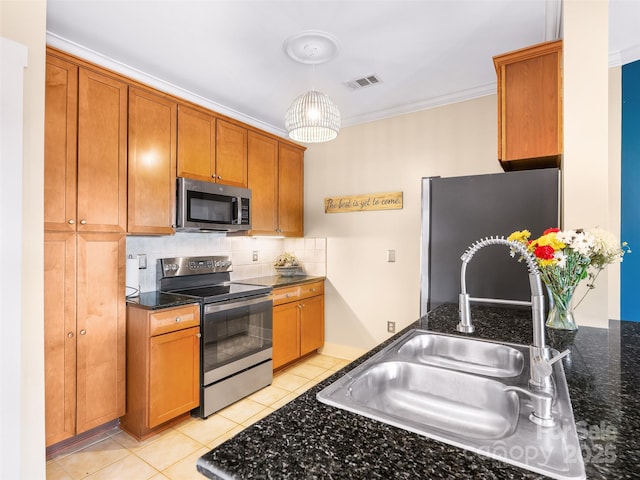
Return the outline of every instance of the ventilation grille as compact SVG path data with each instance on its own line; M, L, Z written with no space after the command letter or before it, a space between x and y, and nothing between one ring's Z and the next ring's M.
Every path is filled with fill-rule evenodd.
M375 74L372 74L367 76L345 82L345 85L351 89L359 89L372 86L377 84L382 83L380 77Z

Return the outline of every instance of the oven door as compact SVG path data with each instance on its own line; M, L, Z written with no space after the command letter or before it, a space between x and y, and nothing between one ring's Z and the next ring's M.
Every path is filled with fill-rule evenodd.
M225 302L207 304L203 306L202 337L202 369L203 387L272 358L272 312L273 304L271 295L232 300Z

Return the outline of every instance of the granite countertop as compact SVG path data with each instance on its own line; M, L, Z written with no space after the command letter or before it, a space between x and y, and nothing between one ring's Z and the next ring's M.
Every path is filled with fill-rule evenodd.
M167 293L163 293L158 291L152 291L150 292L143 292L139 294L139 296L127 298L127 304L150 310L175 307L188 304L197 303L199 302L192 297Z
M288 276L274 275L272 276L260 277L248 278L250 279L235 280L234 283L252 284L253 285L270 286L274 288L291 286L293 285L324 280L325 276L318 276L300 275Z
M538 479L544 476L336 408L323 404L316 400L316 393L412 328L419 328L456 335L457 305L443 305L354 362L289 403L201 457L196 464L199 472L212 479L412 479L423 478ZM546 331L549 345L560 351L570 347L571 353L563 361L588 479L638 478L640 459L640 323L611 321L609 329L582 327L576 332ZM472 316L477 331L469 336L529 345L532 340L531 316L528 310L472 306Z

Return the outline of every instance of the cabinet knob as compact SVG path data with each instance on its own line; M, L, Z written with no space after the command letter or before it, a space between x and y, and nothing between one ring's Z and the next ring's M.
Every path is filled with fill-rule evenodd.
M86 330L82 329L79 333L81 334L79 335L85 335L87 333Z
M180 322L181 321L181 317L176 317L175 322Z
M69 218L68 223L71 225L75 224L75 220L74 219L70 219Z
M201 333L197 333L196 336L197 338L201 338L202 334L201 336Z
M298 307L300 309L301 309L305 306L303 304L299 304Z
M68 332L67 335L68 338L72 338L74 337L74 333L72 332Z
M311 292L315 292L317 290L315 288L311 288L310 290Z
M84 225L88 222L87 221L83 219L83 220L80 221L80 224Z
M288 294L287 292L285 295L286 298L289 298L290 296L289 292Z
M222 179L222 178L219 174L217 177L218 179Z

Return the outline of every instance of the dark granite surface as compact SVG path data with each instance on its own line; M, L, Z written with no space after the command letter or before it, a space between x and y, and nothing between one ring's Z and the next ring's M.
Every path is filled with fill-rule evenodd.
M323 280L326 278L322 276L297 275L286 277L288 276L274 275L275 276L260 277L238 280L234 283L240 283L265 286L270 286L274 288L290 286L303 283L307 283L315 281Z
M174 307L198 302L194 300L194 298L185 296L159 292L160 291L154 291L150 292L142 292L139 296L127 298L127 303L142 308L152 310Z
M482 456L318 402L315 394L411 328L419 328L454 334L457 321L457 305L446 305L436 309L395 336L291 402L198 459L197 469L210 479L487 479L536 479L544 476ZM611 321L609 329L582 327L576 332L546 331L549 344L557 350L571 348L571 354L563 360L588 479L640 479L640 323ZM477 330L469 336L529 345L532 339L531 315L528 310L472 306L472 317Z

